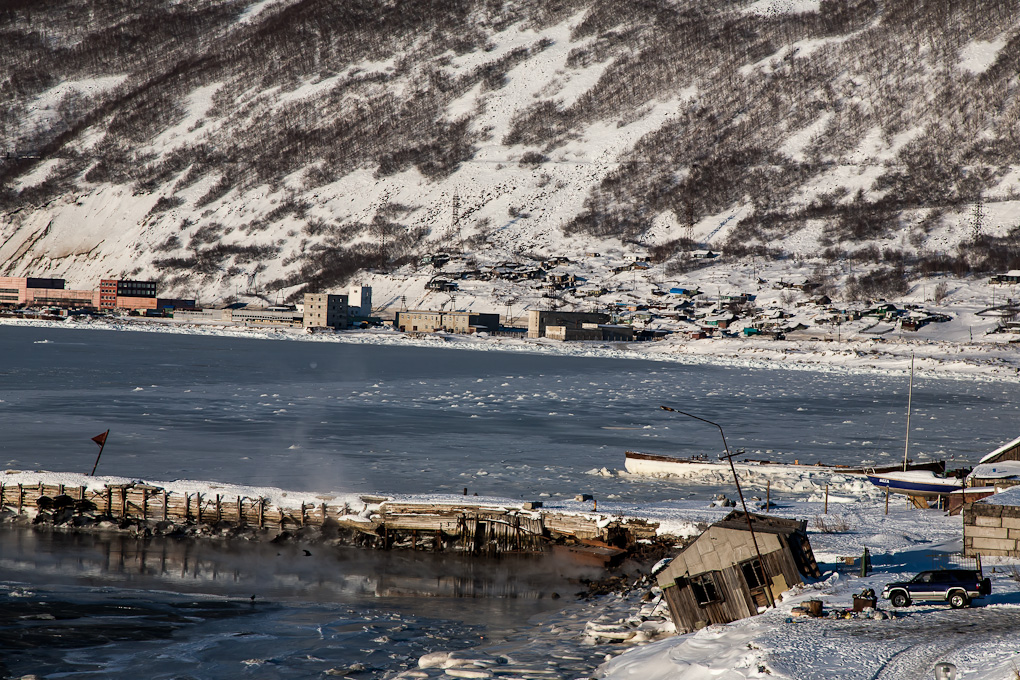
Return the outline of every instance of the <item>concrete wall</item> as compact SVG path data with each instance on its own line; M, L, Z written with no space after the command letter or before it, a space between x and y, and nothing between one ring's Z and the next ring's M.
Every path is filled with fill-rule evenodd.
M499 327L499 315L488 313L458 312L446 312L430 310L410 310L396 313L394 325L406 332L431 332L445 330L457 333L472 333L472 326L484 326L491 332L497 331Z
M99 291L39 288L27 288L25 302L30 305L89 306L99 308ZM155 302L153 298L153 307Z
M230 310L218 309L208 309L195 311L187 310L175 310L173 314L174 320L188 322L219 322L230 321Z
M1020 507L996 505L988 503L976 502L964 506L963 512L964 554L968 556L1003 556L1020 557Z
M546 326L565 326L569 328L580 329L584 323L606 324L609 320L609 316L603 313L589 312L564 312L548 310L530 310L528 314L528 338L546 337Z
M551 325L544 328L544 337L551 339L563 341L599 341L603 340L603 334L601 330L597 328L593 329L578 329L560 325Z
M411 310L396 313L394 326L406 332L433 332L443 328L443 313L439 311L429 310Z
M243 308L230 311L230 321L236 324L263 326L297 326L302 324L302 316L296 311L281 311L262 309Z
M115 304L116 308L121 309L133 310L156 309L156 297L137 297L117 296Z

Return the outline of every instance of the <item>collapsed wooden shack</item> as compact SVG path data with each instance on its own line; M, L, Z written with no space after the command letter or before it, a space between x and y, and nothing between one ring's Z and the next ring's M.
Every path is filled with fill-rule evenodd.
M658 584L662 588L678 632L688 632L713 623L725 623L755 615L780 593L803 581L802 576L818 578L820 574L806 532L807 522L754 514L750 515L758 548L756 552L746 515L741 511L735 511L710 527L676 556L657 576Z

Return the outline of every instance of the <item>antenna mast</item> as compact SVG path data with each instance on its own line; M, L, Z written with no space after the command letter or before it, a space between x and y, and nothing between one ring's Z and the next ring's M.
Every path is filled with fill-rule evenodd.
M914 355L912 352L911 359L911 367L908 391L908 404L906 420L906 426L905 447L904 454L903 471L907 471L908 461L909 435L912 394L912 386L914 370Z

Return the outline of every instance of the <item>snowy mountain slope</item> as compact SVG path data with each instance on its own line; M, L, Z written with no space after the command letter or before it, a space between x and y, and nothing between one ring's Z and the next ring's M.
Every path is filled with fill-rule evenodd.
M740 272L751 267L774 278L821 271L844 297L909 294L925 276L966 278L1020 266L1020 81L1020 31L1010 2L886 3L864 0L698 2L650 0L627 7L599 0L438 2L287 0L143 3L126 0L116 3L8 3L0 13L5 72L0 77L0 145L10 153L0 164L0 274L64 276L74 287L91 287L104 275L159 278L165 291L219 302L252 287L272 299L337 288L354 279L376 286L378 303L482 308L553 306L586 307L645 297L654 285L676 281L694 266L685 253L695 242L725 253L694 276L723 288L747 280ZM530 281L465 281L452 298L424 287L436 271L415 265L420 256L437 251L462 253L461 270L559 255L571 257L564 270L612 293L592 300L559 293L550 300ZM652 255L652 268L637 272L613 272L637 256Z

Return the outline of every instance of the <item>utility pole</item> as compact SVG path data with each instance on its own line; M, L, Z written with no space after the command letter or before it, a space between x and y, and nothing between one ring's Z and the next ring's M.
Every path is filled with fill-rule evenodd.
M714 426L719 429L723 442L726 454L721 456L720 459L727 459L730 465L736 487L747 523L761 572L762 581L769 607L774 607L775 603L771 583L756 538L751 517L747 509L733 461L734 456L741 455L743 451L731 453L728 447L722 427L717 423L661 404L660 409L668 412L677 413Z

